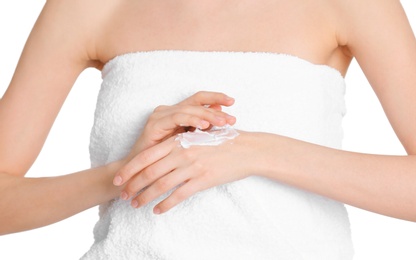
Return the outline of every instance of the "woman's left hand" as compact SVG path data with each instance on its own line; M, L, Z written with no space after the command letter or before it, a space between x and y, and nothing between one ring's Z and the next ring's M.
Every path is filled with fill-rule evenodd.
M250 163L253 159L254 154L250 151L253 144L249 137L250 133L239 131L239 135L235 139L229 140L217 146L192 146L186 149L180 146L179 141L175 140L176 136L170 138L140 153L136 156L115 175L121 177L122 181L119 186L126 184L121 194L122 199L127 200L133 197L131 205L136 208L140 207L152 201L173 188L178 187L171 194L154 208L154 214L164 213L179 203L196 193L209 188L248 177L254 170ZM142 190L143 190L139 195L135 195Z

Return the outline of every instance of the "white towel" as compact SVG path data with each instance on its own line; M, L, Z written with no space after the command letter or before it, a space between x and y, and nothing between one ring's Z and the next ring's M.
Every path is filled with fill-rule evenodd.
M237 117L236 129L274 133L330 147L340 148L342 139L342 118L345 113L344 95L345 83L340 73L334 69L324 65L317 65L290 55L266 53L232 52L153 51L124 54L116 57L106 64L102 72L103 82L98 98L90 147L92 166L98 166L125 157L142 130L148 116L156 106L174 104L201 90L222 92L236 99L235 105L224 110ZM161 198L140 209L133 209L128 202L117 199L100 207L100 219L95 228L95 242L82 259L277 259L352 259L353 250L347 213L343 204L260 177L250 177L243 180L213 188L199 193L163 215L154 215L151 210Z

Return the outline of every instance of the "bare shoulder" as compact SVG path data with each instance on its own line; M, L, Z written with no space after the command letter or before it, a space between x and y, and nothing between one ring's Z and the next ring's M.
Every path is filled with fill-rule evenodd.
M73 40L84 47L85 52L84 54L86 59L94 61L94 60L98 60L96 53L97 46L96 45L109 19L111 19L113 11L122 1L117 0L47 0L40 19L54 20L55 26L59 26L71 36L77 38Z
M46 5L52 6L58 10L62 8L66 9L70 14L73 11L77 11L81 15L85 15L91 17L91 18L99 16L107 11L111 8L123 2L119 0L60 0L46 0Z
M338 0L336 1L338 8L340 22L342 25L342 36L345 42L352 47L353 47L355 41L365 38L365 36L372 36L372 34L378 34L387 32L395 27L401 27L399 28L407 27L407 21L405 13L399 0L385 0L381 1L377 0Z

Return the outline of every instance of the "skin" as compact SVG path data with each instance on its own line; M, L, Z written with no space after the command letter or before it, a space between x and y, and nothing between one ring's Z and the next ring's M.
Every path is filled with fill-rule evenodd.
M163 213L198 191L247 177L253 173L309 190L358 207L394 217L416 221L416 195L412 184L416 181L414 170L416 166L416 103L412 102L416 91L416 42L399 0L349 0L310 0L226 1L172 1L48 0L29 38L9 87L0 102L0 225L0 234L16 232L50 224L119 196L127 198L145 186L151 185L131 202L135 206L144 205L177 184L187 182L156 207L154 213ZM180 125L198 126L202 124L221 125L235 122L235 119L219 111L222 105L232 105L233 100L220 93L201 93L175 106L158 108L150 119L143 134L139 137L131 153L124 159L101 167L53 178L25 178L24 176L38 155L58 112L78 75L88 67L101 68L110 59L125 52L171 49L210 51L254 51L288 53L317 64L325 64L338 70L345 76L352 57L356 58L374 89L397 135L409 155L401 157L361 154L331 149L272 134L242 132L231 145L227 143L218 147L202 147L180 148L171 135L184 130ZM233 175L220 174L228 168Z

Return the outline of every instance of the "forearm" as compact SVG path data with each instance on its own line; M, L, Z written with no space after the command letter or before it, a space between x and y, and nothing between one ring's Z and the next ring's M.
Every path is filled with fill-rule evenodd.
M112 199L119 194L119 189L111 183L115 173L120 167L119 163L115 162L106 166L96 168L62 176L45 178L26 178L13 176L6 174L0 174L0 235L32 229L54 223L71 216L96 205L103 203Z
M416 182L416 156L392 156L363 154L344 151L329 148L271 134L260 134L261 152L257 158L262 162L256 165L262 165L259 174L263 176L295 186L348 204L385 215L408 220L416 221L416 190L414 186Z

